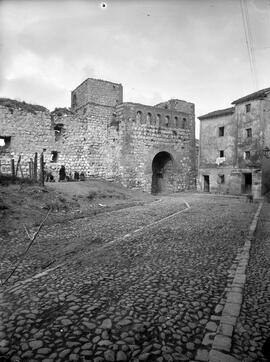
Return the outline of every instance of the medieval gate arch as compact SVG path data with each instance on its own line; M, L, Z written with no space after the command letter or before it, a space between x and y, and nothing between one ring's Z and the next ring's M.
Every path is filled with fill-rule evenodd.
M176 171L176 166L173 157L168 151L162 151L157 153L154 157L152 161L152 176L151 193L153 194L164 193L174 191L174 182Z

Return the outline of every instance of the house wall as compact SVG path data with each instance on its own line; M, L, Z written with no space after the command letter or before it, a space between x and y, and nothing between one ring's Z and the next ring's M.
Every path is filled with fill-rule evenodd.
M263 100L259 99L249 101L244 103L236 104L234 114L230 115L206 119L201 120L200 156L199 177L199 182L198 189L202 191L204 182L204 175L209 175L210 179L210 192L238 194L247 192L244 186L246 173L252 173L252 187L251 192L258 197L262 191L262 187L265 189L270 186L270 161L263 159L262 150L270 136L269 119L270 112L269 103L269 98ZM216 152L223 148L226 160L219 167L215 162ZM218 130L223 124L225 127L225 133L224 137L218 137ZM225 183L222 185L219 184L219 174L225 175ZM252 137L247 137L247 129L252 129ZM246 104L250 104L250 111L246 112ZM250 158L246 159L245 152L250 152ZM262 175L264 174L264 180L262 183Z
M264 129L263 140L263 148L268 147L270 150L270 95L268 95L262 102L263 125ZM270 191L270 158L266 158L265 156L262 156L262 193L263 195L268 192Z
M210 182L210 192L228 193L232 183L230 175L233 167L236 161L236 152L235 154L237 129L232 115L222 115L217 117L201 120L200 127L200 144L199 161L198 190L203 191L204 189L204 175L208 175ZM219 164L217 162L220 150L224 150L225 161L224 161ZM224 136L219 136L219 127L224 127ZM221 185L219 175L224 175L225 179L225 183Z

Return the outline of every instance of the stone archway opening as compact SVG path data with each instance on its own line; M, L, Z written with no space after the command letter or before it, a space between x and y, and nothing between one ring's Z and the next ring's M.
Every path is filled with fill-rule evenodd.
M158 153L157 153L153 159L152 164L152 179L151 192L152 194L165 193L173 190L172 179L173 170L174 168L173 163L173 159L170 153L163 151Z

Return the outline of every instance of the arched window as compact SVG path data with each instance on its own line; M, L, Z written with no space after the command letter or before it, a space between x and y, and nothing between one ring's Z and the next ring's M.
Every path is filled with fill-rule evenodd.
M182 128L185 129L187 125L187 121L186 118L183 118L182 124Z
M161 126L161 116L162 115L158 114L156 116L156 126L159 127Z
M179 128L179 120L177 116L174 117L175 123L175 128Z
M167 116L165 116L165 127L169 127L170 118L167 114Z
M141 111L137 111L136 117L136 121L139 123L143 122L142 121L142 112Z
M151 126L152 122L152 115L149 111L147 114L147 124L150 124Z

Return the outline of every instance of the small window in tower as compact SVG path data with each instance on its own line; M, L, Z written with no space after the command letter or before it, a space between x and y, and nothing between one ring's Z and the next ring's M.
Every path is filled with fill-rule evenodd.
M247 130L246 128L246 134L247 138L251 138L252 136L252 128L248 128Z
M136 118L136 120L139 124L142 120L142 112L141 111L137 111Z
M177 116L176 115L174 119L175 121L175 128L179 128L179 120Z
M224 135L224 125L223 127L219 127L219 137L223 137Z
M159 128L161 125L161 119L162 121L161 116L162 115L158 114L156 116L156 123Z
M251 104L247 104L245 105L246 111L246 113L250 112L251 108Z
M224 157L224 150L220 150L219 153L219 157Z
M167 116L165 116L165 127L169 127L170 118L167 114Z
M51 155L51 161L52 163L56 163L58 160L58 152L56 151L52 151L51 153L52 157Z
M187 121L185 117L184 119L183 117L182 128L185 129L187 125Z
M149 111L149 113L147 113L147 123L151 125L152 123L152 115Z

